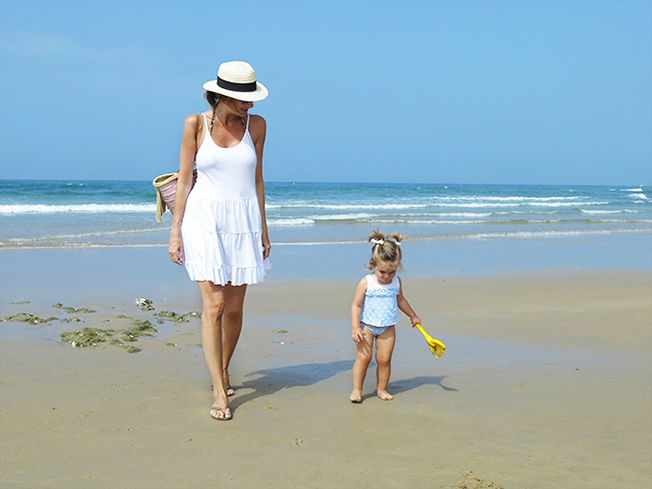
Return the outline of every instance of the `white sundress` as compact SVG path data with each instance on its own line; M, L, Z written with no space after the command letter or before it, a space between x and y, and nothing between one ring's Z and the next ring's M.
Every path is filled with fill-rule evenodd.
M197 180L188 197L181 227L185 267L192 281L210 281L218 285L231 284L235 286L263 282L266 270L270 268L269 260L263 260L262 231L262 218L256 191L255 176L257 161L256 151L248 129L249 121L248 116L243 138L238 145L230 148L222 148L215 143L208 130L209 126L206 116L202 114L204 118L205 135L196 155Z

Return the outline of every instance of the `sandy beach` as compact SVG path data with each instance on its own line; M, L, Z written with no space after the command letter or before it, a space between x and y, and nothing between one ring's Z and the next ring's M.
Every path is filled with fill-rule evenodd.
M652 484L652 275L649 270L541 270L465 276L404 276L405 292L430 334L447 344L446 356L436 361L420 335L404 317L399 325L390 388L396 399L386 403L374 396L374 372L369 371L362 405L348 403L354 352L348 316L355 280L269 280L248 290L244 332L230 371L237 393L232 399L233 421L217 423L208 416L212 395L200 343L200 320L191 317L181 324L154 315L162 310L182 314L200 310L199 296L183 270L169 266L151 267L137 260L151 250L122 250L2 252L2 318L22 312L54 320L41 324L0 322L1 487L6 488L354 487L513 488L641 488ZM108 341L94 348L74 348L60 340L61 333L87 327L124 331L137 321L149 321L158 331L131 343L142 351L134 354ZM143 311L132 302L141 296L152 300L153 311ZM30 266L44 270L39 278L30 274ZM62 322L76 317L83 322Z

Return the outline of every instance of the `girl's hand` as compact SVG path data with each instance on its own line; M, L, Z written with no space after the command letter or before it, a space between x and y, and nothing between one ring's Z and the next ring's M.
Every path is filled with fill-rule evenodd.
M358 343L364 339L364 331L362 327L358 327L360 328L354 328L352 331L352 338L355 343Z
M414 327L418 324L421 324L421 320L420 319L418 316L414 316L410 318L412 326L413 327Z
M171 260L179 265L183 266L183 246L182 241L179 235L175 235L171 233L169 242L168 251L170 255Z

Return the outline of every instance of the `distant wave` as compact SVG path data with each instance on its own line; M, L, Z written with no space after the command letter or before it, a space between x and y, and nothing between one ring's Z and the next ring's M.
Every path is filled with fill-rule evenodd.
M24 238L8 238L0 240L0 248L23 247L49 245L55 245L60 242L63 244L68 243L75 245L82 244L70 240L80 240L92 238L96 238L139 235L156 232L167 231L169 227L155 227L157 228L124 230L114 231L102 231L71 234L65 234L55 235Z
M426 203L378 204L358 203L334 204L325 204L301 202L277 204L266 204L266 209L272 210L295 209L315 209L345 211L350 210L397 210L445 208L477 208L481 209L494 208L512 208L532 206L537 207L581 207L600 205L607 205L611 202L599 201L582 201L574 200L566 201L537 199L510 201L510 200L486 202L470 199L455 201L451 200Z
M565 197L561 196L541 197L511 196L475 196L471 197L461 196L454 196L450 197L437 197L438 200L463 201L475 201L479 200L492 202L496 201L501 202L511 202L516 201L521 202L538 201L542 201L546 202L551 201L566 201L570 200L575 201L579 201L577 196Z
M615 230L580 230L550 231L520 231L508 232L486 233L481 233L463 236L466 238L488 239L505 238L526 239L531 238L545 238L566 237L575 236L604 235L624 233L650 232L650 229L617 229Z
M267 217L267 223L270 227L277 226L281 227L286 226L307 226L315 224L315 220L304 218L273 218Z
M0 215L25 214L46 214L69 213L135 213L156 212L156 203L151 204L69 204L59 205L37 204L4 204L0 205Z
M611 214L632 213L638 213L639 211L632 210L628 209L612 210L594 210L580 209L580 212L586 214L594 215L605 214Z
M358 219L348 218L333 219L333 216L324 216L324 219L314 218L272 218L268 217L267 222L270 227L287 227L294 226L298 227L333 224L341 224L346 225L354 221L353 224L360 225L368 224L373 225L415 225L419 226L434 225L450 225L454 226L473 225L486 225L495 226L499 225L510 226L518 225L522 226L546 224L564 225L635 224L651 224L652 220L646 219L620 219L592 218L588 217L575 219L544 219L538 218L490 219L482 218L478 219L464 218L458 219L434 218L430 216L392 216L376 215Z
M538 239L598 235L608 235L626 233L650 233L650 228L637 228L636 229L590 230L564 230L554 231L550 230L489 232L481 233L410 236L408 242L456 240L495 239ZM103 243L71 242L67 241L57 242L44 242L14 243L6 246L4 241L0 241L0 249L45 249L68 248L86 249L95 248L132 248L155 247L165 247L168 243ZM274 242L274 246L309 246L355 244L366 244L366 240L327 240L323 241L286 241Z

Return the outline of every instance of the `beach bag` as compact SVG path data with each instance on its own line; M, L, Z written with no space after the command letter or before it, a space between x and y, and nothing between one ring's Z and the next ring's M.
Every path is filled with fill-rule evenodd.
M167 207L173 215L174 210L176 191L177 187L178 173L169 173L160 175L153 180L153 184L157 192L157 202L156 219L159 223L163 214ZM193 188L197 177L197 173L195 169L193 172Z
M157 195L157 202L156 219L159 223L167 207L173 215L174 209L178 177L178 173L168 173L157 176L153 181L153 185L156 189ZM199 138L202 132L203 124L203 119L200 114L196 114L198 129L198 143L197 147L199 147ZM197 180L197 169L193 170L193 180L191 190Z

